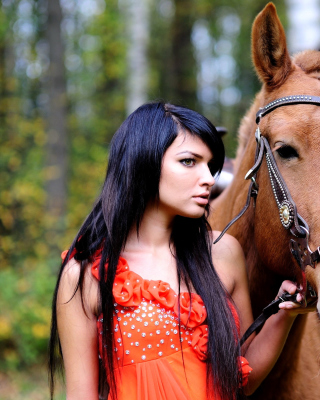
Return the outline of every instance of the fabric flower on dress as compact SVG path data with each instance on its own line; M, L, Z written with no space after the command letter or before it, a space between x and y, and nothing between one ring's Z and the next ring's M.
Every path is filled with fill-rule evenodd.
M148 282L148 284L147 291L152 295L154 299L162 305L167 308L173 308L176 301L177 295L176 297L175 293L168 283L166 283L160 280L156 281L151 280L146 282Z
M185 293L181 293L179 298L180 308L180 320L182 324L190 328L196 327L202 324L205 320L207 316L206 310L203 302L201 298L198 294L191 293L191 299L189 293ZM179 311L178 306L178 300L174 306L174 310L177 315Z
M245 357L240 356L238 359L239 371L241 375L241 385L242 387L246 385L247 385L249 376L252 370L252 369L249 364L249 363Z
M115 301L123 306L131 307L134 306L139 306L141 302L141 282L135 273L130 271L117 274L114 283L113 290L113 294Z
M61 255L61 259L64 261L67 255L69 250L66 250L62 252ZM75 248L69 256L68 261L73 258L76 253L76 249Z
M196 328L193 333L192 337L191 346L196 353L198 357L201 361L203 361L207 359L207 354L208 332L208 326L206 325L201 325Z
M96 279L100 280L99 268L102 254L102 250L100 248L95 254L93 258L92 266L91 267L91 271L93 275ZM129 271L128 263L127 262L124 258L120 257L119 258L116 273L119 274L124 272ZM105 270L107 270L108 266L108 262L105 265Z

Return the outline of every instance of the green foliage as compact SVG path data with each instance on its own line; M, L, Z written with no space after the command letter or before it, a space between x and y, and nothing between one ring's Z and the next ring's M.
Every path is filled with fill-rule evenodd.
M22 267L16 268L7 268L0 271L0 280L1 284L0 293L0 309L2 310L0 318L0 368L4 370L26 367L40 362L44 363L44 356L46 352L49 333L52 290L56 278L50 273L46 264L27 259Z
M110 1L104 12L90 20L85 32L81 29L75 31L73 37L66 38L67 42L74 42L72 51L82 58L82 67L75 71L68 71L68 95L69 106L68 123L70 168L68 179L68 207L65 218L61 221L58 235L51 228L55 222L46 212L46 200L45 181L56 173L54 169L45 167L45 152L48 136L46 116L47 110L39 104L39 96L46 94L45 75L32 78L8 68L8 59L1 59L1 35L0 40L0 89L2 93L0 104L0 146L1 150L0 165L1 176L0 185L0 370L18 369L45 362L49 333L52 296L60 263L59 252L67 248L93 204L102 184L108 157L108 146L113 134L125 117L125 83L126 53L122 19L116 1ZM14 35L12 31L3 40L4 53L12 55L16 45ZM29 39L30 48L34 49L41 45L43 39L39 33ZM94 38L99 45L79 47L83 35L82 41ZM17 16L11 9L5 11L11 18L11 26L16 22ZM86 112L86 105L90 106L90 113ZM1 76L1 65L5 74ZM30 62L34 61L32 53ZM12 59L13 64L18 60Z

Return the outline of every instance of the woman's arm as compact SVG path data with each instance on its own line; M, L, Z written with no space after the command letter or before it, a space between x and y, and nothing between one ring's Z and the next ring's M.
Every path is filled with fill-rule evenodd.
M90 273L90 268L85 275L84 282L83 300L86 313L84 312L79 288L73 297L73 294L78 281L80 270L79 264L73 259L69 261L64 270L59 287L57 303L57 313L58 331L62 349L66 378L66 384L67 400L98 400L98 386L99 372L97 328L96 322L97 318L94 311L97 305L97 297L98 285Z
M244 388L245 394L249 395L253 393L269 373L278 359L285 343L289 332L297 315L315 310L315 307L301 308L298 303L286 302L280 305L281 310L276 314L270 317L261 330L256 336L252 335L243 346L243 352L253 370L250 375L248 383ZM226 234L218 248L214 249L214 264L220 277L232 296L240 314L241 330L241 337L253 321L244 255L241 247L237 240ZM279 291L280 295L286 291L291 294L295 293L297 289L296 285L290 281L284 281ZM303 300L299 293L297 301Z
M247 385L244 389L245 393L248 395L254 392L271 370L278 359L281 353L293 323L297 315L306 313L317 310L315 306L309 306L305 308L296 303L290 302L285 302L280 304L280 309L278 313L269 318L261 330L250 343L245 353L245 356L253 370ZM287 280L283 282L279 291L279 296L285 292L293 294L297 291L297 286L292 282ZM297 301L302 301L302 296L298 293Z

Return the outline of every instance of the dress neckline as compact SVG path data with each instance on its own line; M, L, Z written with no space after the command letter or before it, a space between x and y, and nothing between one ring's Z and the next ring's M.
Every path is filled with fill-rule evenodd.
M178 294L172 287L169 283L160 279L155 280L151 279L146 279L144 278L139 274L134 271L131 270L128 262L124 257L120 256L125 262L128 268L128 271L140 278L142 281L151 282L156 282L160 284L167 285L177 298ZM180 291L180 294L184 294L189 292L188 291ZM189 293L197 295L197 293L192 291Z
M172 293L173 293L175 297L178 297L178 293L174 290L168 282L158 279L159 280L146 279L144 278L139 274L134 271L131 270L128 262L124 257L120 256L119 259L116 274L116 276L123 273L130 273L131 277L134 273L134 275L138 281L141 280L141 282L146 282L150 283L151 282L157 285L157 286L162 285L167 286ZM93 275L97 277L99 280L99 271L98 273L101 256L101 252L100 252L96 256L92 264L92 271ZM187 291L182 291L181 290L180 295L189 294ZM191 295L199 296L196 292L191 292L190 291Z

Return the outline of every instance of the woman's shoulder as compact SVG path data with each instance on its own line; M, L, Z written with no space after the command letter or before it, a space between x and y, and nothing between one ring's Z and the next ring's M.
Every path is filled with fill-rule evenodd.
M217 243L212 245L212 260L215 268L220 278L229 291L231 293L232 293L237 284L247 280L246 264L244 254L241 246L237 239L226 233ZM218 231L213 231L213 242L217 239L220 234Z
M64 267L62 272L61 277L59 288L59 295L63 297L68 296L69 293L73 291L74 294L74 292L79 280L81 268L80 263L73 258L71 258Z
M212 231L213 240L212 251L213 258L224 259L227 261L233 261L234 259L239 257L242 258L244 257L244 253L240 244L236 238L228 234L224 234L220 240L215 244L214 242L219 236L221 232L217 231Z
M76 301L79 298L81 301L81 296L91 312L95 314L97 308L97 304L98 282L93 276L91 272L91 264L88 264L85 269L81 272L81 266L80 262L76 260L72 257L67 263L64 267L62 272L59 286L58 299L58 303L64 303L69 302L73 297ZM82 296L79 289L81 279L79 278L83 272L83 276Z

